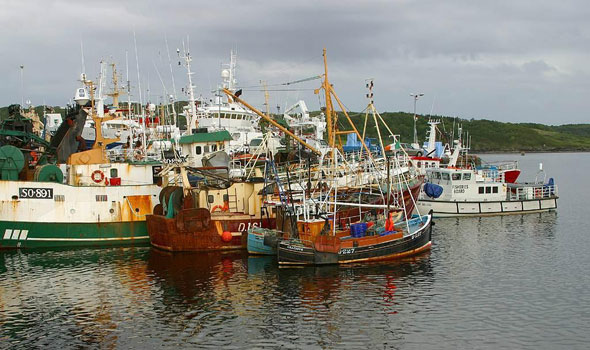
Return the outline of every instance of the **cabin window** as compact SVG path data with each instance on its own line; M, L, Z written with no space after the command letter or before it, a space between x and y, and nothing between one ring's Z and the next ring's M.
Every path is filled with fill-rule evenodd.
M490 186L486 186L486 194L488 194L492 192L492 187Z
M208 203L213 203L214 201L214 196L212 195L208 195L207 197Z
M196 154L199 155L202 153L202 147L200 146L196 146L195 151L196 149Z
M438 172L433 172L433 176L435 179L439 179L441 178L441 174Z
M240 134L239 133L235 133L233 134L232 135L232 139L237 141L240 137Z
M114 168L110 169L110 177L113 178L117 178L118 176L118 169Z
M453 181L457 180L461 180L461 173L453 173L452 175L452 179Z
M471 178L471 173L464 173L463 176L463 180L470 180Z
M212 145L211 148L212 153L213 152L217 151L217 145Z
M420 168L421 167L421 163L419 160L417 163L417 167Z
M480 186L478 190L479 195L480 194L484 194L485 190L486 189L482 186Z
M204 153L209 153L209 145L205 145L204 148Z
M449 173L442 173L442 180L449 180L450 178Z
M496 186L494 187L493 188L493 193L498 193L498 187Z

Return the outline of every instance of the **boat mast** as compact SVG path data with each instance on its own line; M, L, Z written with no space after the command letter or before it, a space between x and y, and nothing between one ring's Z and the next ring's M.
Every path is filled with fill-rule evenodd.
M333 111L332 103L330 93L330 86L328 78L328 71L326 50L324 47L323 51L324 69L324 79L323 86L325 94L326 114L326 118L328 133L328 143L333 149L335 145L335 140L333 136L333 129L332 125Z
M122 93L125 90L120 90L118 86L118 78L116 69L116 65L113 61L110 65L111 65L112 71L113 92L106 95L112 97L113 101L113 107L118 109L119 105L119 97Z
M328 132L329 144L333 149L335 146L335 135L355 133L366 151L369 159L372 159L371 153L351 119L346 110L343 104L342 104L328 80L327 69L327 61L326 48L323 49L324 67L324 80L322 88L324 89L326 100L326 117ZM340 131L337 130L337 116L333 108L331 97L334 97L340 108L347 120L352 130Z
M169 67L172 81L173 93L169 97L172 103L173 125L175 126L177 125L177 121L175 107L175 103L177 100L176 90L174 76L172 68L171 59L169 48L166 35L165 34L166 51L168 56L169 62Z
M143 120L142 125L142 147L145 155L146 149L146 116L143 103L142 96L141 83L139 66L138 55L136 40L136 35L134 30L134 44L136 60L137 73L138 77L138 82L139 98L141 115Z
M193 72L191 72L190 63L192 59L183 42L183 56L180 55L180 51L178 48L177 51L179 57L185 60L185 64L187 69L188 80L189 84L188 88L189 90L189 94L190 116L189 121L187 121L187 130L186 134L191 136L192 132L192 127L198 127L198 124L196 112L196 103L194 95L194 86L192 82L192 78Z

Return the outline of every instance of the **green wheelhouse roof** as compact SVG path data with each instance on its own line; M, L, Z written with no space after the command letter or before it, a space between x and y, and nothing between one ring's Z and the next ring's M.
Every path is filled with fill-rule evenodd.
M182 136L179 141L180 144L203 143L208 142L231 141L231 136L229 132L225 130L220 131L205 133L197 133L195 134Z

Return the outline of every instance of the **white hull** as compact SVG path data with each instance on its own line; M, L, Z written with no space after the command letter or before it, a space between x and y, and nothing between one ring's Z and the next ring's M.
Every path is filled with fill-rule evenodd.
M485 216L506 215L532 213L543 212L553 210L557 208L557 201L558 197L537 199L525 200L469 202L447 201L420 199L417 203L417 210L421 213L425 213L431 210L434 212L434 217L453 217L476 216Z

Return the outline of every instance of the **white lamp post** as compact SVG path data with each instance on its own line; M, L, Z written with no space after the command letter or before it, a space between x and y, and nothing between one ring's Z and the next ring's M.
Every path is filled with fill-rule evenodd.
M413 93L409 95L414 98L414 143L413 141L414 145L412 145L416 148L420 148L420 145L419 147L417 137L416 122L416 118L417 120L416 113L416 107L417 101L419 97L424 96L424 93Z

